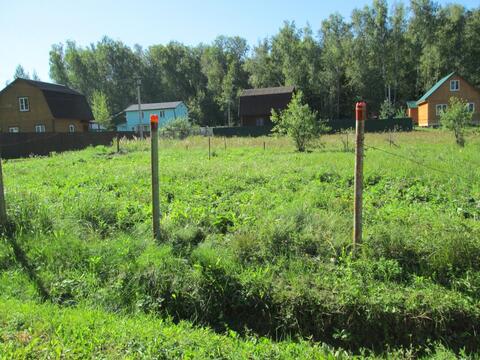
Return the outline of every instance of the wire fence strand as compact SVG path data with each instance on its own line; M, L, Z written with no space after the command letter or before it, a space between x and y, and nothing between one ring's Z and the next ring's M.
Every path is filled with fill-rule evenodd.
M463 179L463 180L470 181L473 179L463 175L453 172L442 169L437 168L433 166L411 158L398 154L373 146L366 146L365 145L366 149L371 149L379 151L389 155L409 161L430 170L450 175L456 176Z

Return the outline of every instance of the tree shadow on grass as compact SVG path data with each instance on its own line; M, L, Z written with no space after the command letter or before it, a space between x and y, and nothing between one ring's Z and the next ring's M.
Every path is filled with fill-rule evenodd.
M37 273L33 265L25 252L14 238L13 232L7 231L6 238L8 242L13 249L15 258L17 262L26 272L29 278L35 286L40 297L43 302L48 301L52 298L51 297L42 280Z

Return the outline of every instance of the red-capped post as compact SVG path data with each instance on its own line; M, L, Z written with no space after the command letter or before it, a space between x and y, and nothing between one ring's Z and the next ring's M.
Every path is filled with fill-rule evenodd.
M366 108L366 102L356 102L355 114L356 112L356 135L355 158L354 190L354 218L353 251L356 252L356 246L362 242L362 209L363 187L363 168L364 146L364 129L367 111Z
M152 213L153 233L155 239L160 241L160 217L159 194L159 173L158 169L159 165L158 158L158 118L159 118L157 114L153 114L150 116L151 138L151 159L152 181L152 205L153 209Z

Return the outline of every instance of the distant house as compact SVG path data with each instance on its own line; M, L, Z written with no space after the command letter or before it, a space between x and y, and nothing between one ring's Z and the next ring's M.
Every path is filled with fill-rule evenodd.
M407 116L410 117L415 124L418 124L418 110L417 101L407 101Z
M244 90L240 96L239 110L239 114L241 126L264 126L272 125L270 118L272 109L278 110L282 110L286 108L291 100L295 90L295 86L289 86L287 87L274 87L270 88L248 89Z
M174 102L141 104L142 116L142 121L140 122L138 107L138 104L134 104L125 109L126 117L126 122L121 124L117 125L117 131L122 132L130 131L139 132L140 130L140 126L143 126L143 131L150 132L150 115L155 114L159 116L159 127L163 126L172 121L179 118L188 118L188 110L185 104L181 101L176 101Z
M81 132L88 131L90 121L94 119L91 109L84 95L63 85L18 78L0 92L0 132L8 132L12 133L27 132Z
M447 110L450 97L457 97L465 100L470 111L473 111L473 123L480 124L480 91L464 80L461 76L451 73L440 80L417 101L411 101L407 102L407 108L408 116L412 118L414 122L423 127L440 125L440 118L441 112Z

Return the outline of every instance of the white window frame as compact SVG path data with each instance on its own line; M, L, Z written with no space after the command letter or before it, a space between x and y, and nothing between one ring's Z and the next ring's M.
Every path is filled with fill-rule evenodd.
M436 107L436 115L439 116L441 115L441 113L447 110L448 106L447 104L437 104Z
M450 91L459 91L460 89L460 84L459 80L451 80L450 83Z
M76 126L73 124L69 124L68 129L69 133L75 133L76 131Z
M467 104L467 108L470 112L475 113L475 104L474 102L470 102Z
M35 127L35 132L38 133L45 133L46 131L45 125L43 124L36 124Z
M30 111L29 105L29 101L28 97L19 97L19 111L22 112L26 112Z
M19 127L15 126L13 127L9 127L9 133L19 133Z
M159 113L159 118L164 118L165 116L165 111L164 110L160 110Z

